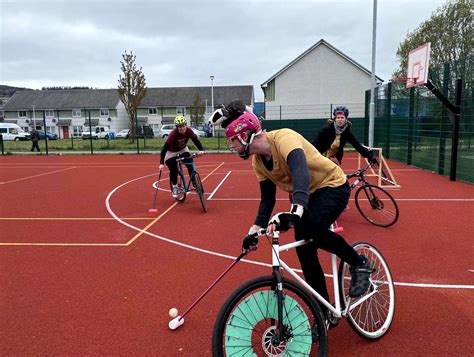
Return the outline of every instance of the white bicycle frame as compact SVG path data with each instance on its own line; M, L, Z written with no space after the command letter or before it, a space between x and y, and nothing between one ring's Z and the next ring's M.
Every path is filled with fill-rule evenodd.
M331 311L335 316L339 318L348 316L348 313L368 299L373 295L377 293L377 288L373 283L374 289L354 303L352 305L350 300L343 312L341 308L339 290L339 283L337 277L337 258L335 254L331 254L331 261L333 276L334 297L335 301L335 307L326 300L317 292L302 278L280 258L280 252L295 248L312 242L312 240L304 240L282 245L278 244L272 244L272 267L281 267L286 271L316 298L321 303ZM279 231L274 231L274 238L279 238Z

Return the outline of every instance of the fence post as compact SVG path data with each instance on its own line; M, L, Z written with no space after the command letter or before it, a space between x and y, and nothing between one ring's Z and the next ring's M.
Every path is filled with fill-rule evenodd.
M454 120L452 140L451 163L450 168L450 181L456 181L457 161L459 135L461 112L462 87L462 79L458 78L456 81L455 94L455 107Z
M46 155L49 155L48 146L48 140L47 133L46 122L45 111L43 111L43 123L44 127L45 141L45 147Z
M448 122L448 113L446 105L442 105L441 112L441 118L439 138L439 146L438 169L438 174L442 175L444 174L445 160L446 140L446 136L445 127ZM449 72L450 67L449 63L444 64L443 87L443 94L447 99L448 95L448 91L450 80L450 70Z
M386 144L384 150L384 156L385 158L389 158L390 154L390 142L391 120L391 108L392 84L390 81L387 86L386 103L386 138L385 142Z
M93 155L93 149L92 132L91 117L90 108L88 111L89 130L90 138L90 145L91 155Z
M414 122L413 124L414 118L414 107L415 93L415 89L413 86L411 89L410 87L409 98L409 115L408 119L409 123L408 124L408 133L407 154L407 164L411 166L412 160L412 150L413 134Z
M363 142L367 144L368 142L368 130L369 114L370 116L369 110L370 102L371 90L367 90L365 93L365 112L363 126Z
M134 112L135 126L135 139L137 144L136 150L137 148L137 154L140 154L139 144L138 131L138 124L137 111Z
M1 146L2 156L4 156L4 145L3 138L3 134L0 134L0 140Z

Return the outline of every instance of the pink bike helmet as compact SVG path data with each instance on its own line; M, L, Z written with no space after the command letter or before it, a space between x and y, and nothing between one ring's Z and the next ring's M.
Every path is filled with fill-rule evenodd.
M255 136L261 134L262 130L260 123L257 117L253 113L245 112L229 124L226 129L225 134L227 139L231 140L234 138L238 138L241 143L245 148L244 152L240 156L246 160L249 156L248 152L249 150L249 145L252 143ZM242 138L241 134L247 130L251 133L247 142Z
M261 127L260 123L258 119L254 114L249 112L245 112L227 126L225 133L226 136L229 140L235 137L237 137L241 140L240 134L245 131L248 130L256 135L261 134Z

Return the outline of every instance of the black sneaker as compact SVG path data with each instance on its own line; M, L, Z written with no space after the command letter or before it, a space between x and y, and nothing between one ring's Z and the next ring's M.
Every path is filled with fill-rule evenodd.
M349 292L349 296L353 298L359 297L365 293L368 289L370 285L369 278L372 272L376 271L375 270L370 263L367 257L360 255L364 260L363 264L356 266L351 266L350 270L352 278L350 287Z

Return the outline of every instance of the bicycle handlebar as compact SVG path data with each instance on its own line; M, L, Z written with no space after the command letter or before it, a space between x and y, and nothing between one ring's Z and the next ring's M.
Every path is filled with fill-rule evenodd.
M192 155L190 156L184 156L184 157L179 155L177 156L176 161L180 161L191 158L195 158L200 156L203 155L195 152L194 152L190 154Z
M349 179L355 177L359 177L364 173L371 167L377 164L370 164L370 163L364 168L362 168L351 174L346 175L347 179Z

